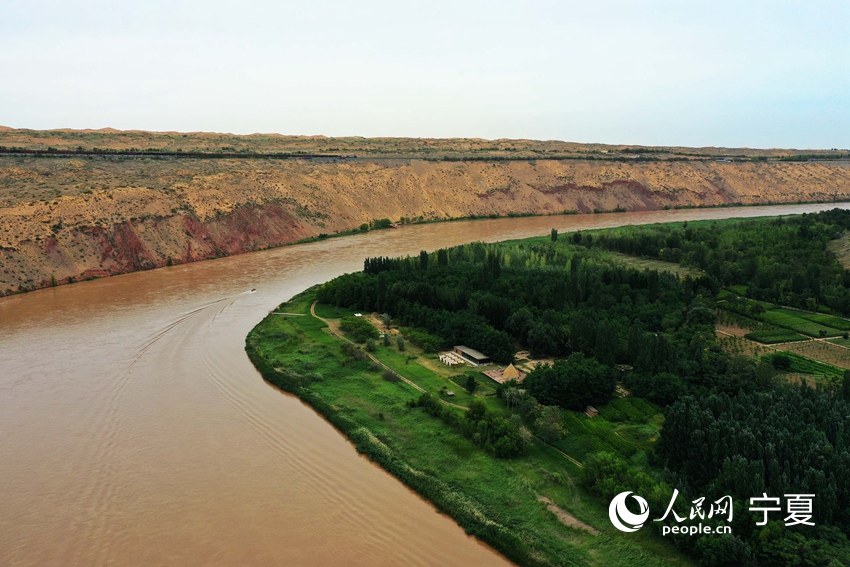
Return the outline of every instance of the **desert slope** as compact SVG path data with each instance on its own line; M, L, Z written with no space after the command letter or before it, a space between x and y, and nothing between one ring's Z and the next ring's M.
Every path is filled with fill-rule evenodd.
M567 211L642 210L684 206L850 200L850 167L843 161L779 162L721 162L713 160L653 161L582 160L447 161L373 158L348 161L329 160L94 158L71 156L46 158L0 155L0 294L8 294L65 282L211 258L291 243L303 238L349 230L376 219L435 219L507 213L559 214Z

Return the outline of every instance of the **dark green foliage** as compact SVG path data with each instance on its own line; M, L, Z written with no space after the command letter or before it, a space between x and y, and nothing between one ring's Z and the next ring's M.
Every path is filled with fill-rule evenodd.
M391 220L387 218L377 220L373 221L372 228L375 229L384 229L391 228L392 224Z
M780 329L778 330L758 331L747 333L745 338L765 344L772 344L788 342L801 341L806 340L806 337L787 329Z
M850 402L850 371L845 371L842 381L842 396L844 400Z
M448 266L448 252L444 249L440 249L438 252L438 266L443 267Z
M478 384L474 376L468 375L465 384L465 388L468 393L472 394L477 390Z
M554 229L551 229L550 237L552 242L557 242L558 240L558 233L557 229L552 228Z
M607 500L624 491L631 491L641 495L645 498L650 499L657 489L657 484L648 475L629 465L627 461L620 456L613 453L601 452L592 455L585 461L583 471L583 484L592 492Z
M790 370L793 362L791 358L787 354L783 353L778 353L773 356L770 359L771 364L778 370L786 371Z
M366 258L363 273L345 275L323 285L317 295L321 302L361 310L386 312L405 325L441 338L441 348L462 343L489 355L496 363L510 363L518 346L529 348L534 356L566 356L575 350L598 358L607 364L626 363L652 373L681 371L683 363L693 360L686 371L702 380L702 375L715 373L714 353L705 352L714 342L712 325L714 304L708 299L698 297L711 287L707 280L688 278L681 281L673 274L639 270L577 255L568 241L554 243L490 244L475 243L437 252L437 265L428 264L426 253L418 258Z
M433 353L437 352L446 346L445 341L438 336L431 334L424 330L405 327L399 329L401 333L407 340L423 349L424 353Z
M558 408L553 406L543 406L540 410L540 417L538 417L534 424L538 434L542 439L548 443L555 443L561 439L564 435L562 411Z
M734 521L734 533L749 546L760 565L827 565L833 558L843 565L850 556L850 544L844 534L850 529L850 411L850 405L842 396L802 386L781 388L761 393L682 398L667 409L660 450L670 469L689 484L684 489L712 500L729 493L744 509L744 502L754 495L815 494L814 520L818 528L786 528L780 523L758 530L746 513Z
M430 415L437 417L443 416L443 408L440 402L436 397L429 393L423 392L418 400L417 405L425 410Z
M365 361L369 358L364 351L359 347L350 343L346 342L341 345L341 349L344 354L353 359L359 362Z
M351 336L354 341L359 342L365 342L370 339L377 339L379 335L378 330L366 319L362 317L350 316L340 319L340 329Z
M630 373L626 378L625 383L627 387L632 394L649 400L660 405L665 406L675 401L678 397L684 393L686 389L683 380L677 375L667 372L663 372L654 375L639 373Z
M745 220L732 223L714 223L681 227L666 225L631 227L599 234L594 245L628 254L676 262L703 270L720 286L740 285L744 287L748 297L812 310L821 303L840 313L850 314L850 276L826 245L850 227L850 211L835 209L830 211L787 218ZM589 245L585 238L582 244Z
M613 372L610 368L591 358L587 358L581 353L575 353L566 360L556 360L552 366L538 365L526 378L523 385L541 404L554 405L576 411L583 411L587 405L602 405L610 400L616 385Z

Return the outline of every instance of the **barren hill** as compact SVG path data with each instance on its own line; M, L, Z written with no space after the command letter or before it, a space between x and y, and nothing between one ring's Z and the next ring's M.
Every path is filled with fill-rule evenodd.
M303 238L346 231L381 218L410 221L514 213L547 214L621 209L640 210L684 206L850 200L850 165L841 152L782 150L643 148L513 140L444 140L250 136L102 131L32 131L0 129L0 295L64 282L216 257L291 243ZM185 152L187 156L155 155L155 151ZM286 159L258 155L286 153ZM252 157L232 157L232 152L244 152ZM125 152L107 156L105 150ZM314 154L347 157L309 157Z

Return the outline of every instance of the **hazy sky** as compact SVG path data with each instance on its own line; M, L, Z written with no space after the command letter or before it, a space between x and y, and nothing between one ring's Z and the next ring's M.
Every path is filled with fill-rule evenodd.
M143 1L0 1L0 125L34 128L100 128L377 136L527 138L612 143L778 147L850 148L850 1L665 1L501 2L301 1L297 2Z

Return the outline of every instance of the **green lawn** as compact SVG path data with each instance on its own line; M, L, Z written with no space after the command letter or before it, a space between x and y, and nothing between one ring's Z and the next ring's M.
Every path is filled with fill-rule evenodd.
M607 518L607 504L584 492L580 485L580 469L553 448L535 440L528 445L524 457L499 460L480 449L450 425L406 404L419 393L403 382L384 381L380 372L371 371L369 361L357 361L342 352L341 341L327 332L324 323L312 317L269 316L251 331L246 341L248 353L267 380L299 395L354 441L360 449L471 531L522 565L591 565L620 567L693 565L666 540L648 530L626 535L614 529ZM600 410L601 416L592 419L566 411L569 432L567 445L597 447L634 455L650 449L662 421L655 408L639 399L616 400ZM457 392L452 403L466 404L473 398L448 377L431 372L393 347L377 347L375 354L385 363L429 391L439 392L445 386ZM541 495L599 531L598 535L565 526L537 499ZM280 311L308 313L313 294L307 292L281 307ZM509 412L490 386L475 395L495 410Z

